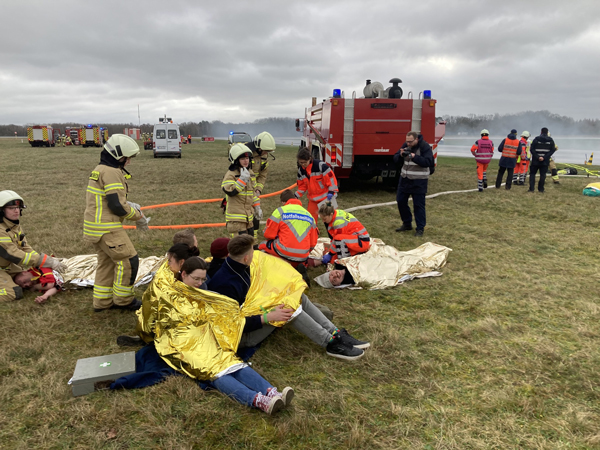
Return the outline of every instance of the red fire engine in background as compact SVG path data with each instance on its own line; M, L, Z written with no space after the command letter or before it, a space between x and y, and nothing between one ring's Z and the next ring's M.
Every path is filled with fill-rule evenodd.
M53 129L53 127L48 125L35 125L27 128L28 142L33 147L43 146L50 147L55 147L56 141L60 135L60 129Z
M445 133L445 122L435 117L435 106L437 101L431 98L431 91L423 91L417 98L413 99L412 91L408 93L408 98L402 99L403 91L398 85L402 81L396 77L389 81L394 85L385 89L381 83L368 80L363 91L364 97L358 99L353 91L352 98L344 98L344 94L338 89L334 89L333 96L318 104L313 97L312 107L306 109L304 121L296 120L296 130L304 132L300 145L310 149L313 157L324 161L332 167L338 179L352 178L366 180L380 176L386 185L397 185L400 174L393 162L393 156L405 141L407 133L412 130L419 132L432 147L437 162L437 145Z

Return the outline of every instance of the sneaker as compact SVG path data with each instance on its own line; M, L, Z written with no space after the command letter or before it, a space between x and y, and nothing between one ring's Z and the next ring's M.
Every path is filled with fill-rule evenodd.
M254 397L253 406L257 408L270 415L274 414L280 410L285 406L283 401L281 397L277 396L272 398L266 395L259 393Z
M415 232L415 237L423 237L423 230L421 230L417 229Z
M345 328L341 328L338 333L341 337L344 342L351 345L356 348L362 349L366 349L370 347L370 343L365 341L359 341L349 334Z
M290 405L294 397L294 392L293 388L289 387L284 388L282 393L278 392L277 388L275 387L268 389L266 397L273 398L281 398L285 406Z
M355 360L360 358L364 355L364 351L362 349L356 348L349 344L345 343L338 332L333 338L327 345L326 350L327 355L337 358L348 360Z
M139 336L135 336L121 335L122 336L118 336L116 341L118 346L125 347L143 346L144 342Z
M403 224L403 225L395 230L397 232L409 231L412 230L412 225L410 224Z

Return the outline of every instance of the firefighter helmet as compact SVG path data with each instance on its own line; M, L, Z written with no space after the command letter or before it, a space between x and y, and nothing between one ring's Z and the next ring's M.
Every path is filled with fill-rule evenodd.
M140 151L138 145L134 139L126 135L122 134L113 134L104 145L104 149L108 151L117 161L124 157L133 157L137 155Z
M529 138L530 136L530 132L526 131L523 131L521 135L522 137Z
M0 192L0 208L7 206L18 206L23 209L27 207L24 204L24 200L16 192L9 190L5 190Z
M489 131L487 129L483 129L480 134L483 136L484 135L489 135Z
M269 132L263 131L254 138L254 145L259 148L263 151L275 151L276 147L275 141L273 137Z
M236 143L230 148L229 153L229 160L231 163L235 163L240 157L246 154L251 158L252 154L251 150L245 145L241 143Z

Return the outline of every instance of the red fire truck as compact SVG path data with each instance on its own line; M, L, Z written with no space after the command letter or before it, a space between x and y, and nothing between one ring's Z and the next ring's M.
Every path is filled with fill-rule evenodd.
M80 145L81 143L82 128L80 127L66 127L65 130L65 136L67 136L71 138L71 144L69 145Z
M397 84L401 82L397 77L389 81L394 85L385 89L381 83L368 81L363 91L364 97L356 98L354 91L351 98L345 98L343 93L338 89L334 89L333 96L318 104L314 97L312 107L306 109L304 121L296 119L296 130L303 133L301 145L311 150L313 157L327 162L333 169L337 179L353 178L367 180L380 175L385 185L397 185L399 173L393 161L393 156L405 141L407 133L412 130L419 132L432 147L434 155L437 161L437 145L445 133L445 122L436 119L435 110L436 100L431 98L431 91L423 91L415 99L410 91L407 98L402 99L402 90Z
M84 148L89 146L100 147L104 145L105 138L104 140L105 135L104 131L100 126L96 125L89 124L81 128L81 143ZM108 132L106 129L106 135Z
M60 129L53 129L52 126L46 125L38 125L36 126L32 126L27 128L28 140L29 144L33 147L43 146L50 147L54 147L57 139L60 135Z

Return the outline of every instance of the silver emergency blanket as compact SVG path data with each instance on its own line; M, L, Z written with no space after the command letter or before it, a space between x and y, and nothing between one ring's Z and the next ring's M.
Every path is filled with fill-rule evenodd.
M90 255L80 255L69 258L63 258L59 260L67 266L67 270L61 274L64 281L63 289L89 287L93 288L97 263L97 254ZM151 281L156 271L166 259L166 257L149 256L151 257L140 258L138 273L135 284L136 287L144 285Z
M442 275L437 270L445 265L449 254L452 250L450 248L429 242L423 244L415 249L408 251L400 251L378 239L372 239L369 251L363 254L343 259L337 261L340 265L344 265L353 277L357 286L373 290L396 286L410 279ZM310 258L321 259L325 250L331 241L327 238L320 238L316 246L311 253ZM314 280L323 287L330 289L331 285L328 281L328 275L324 274Z

